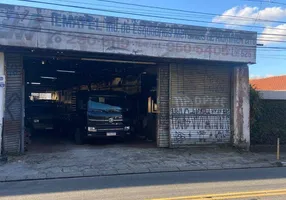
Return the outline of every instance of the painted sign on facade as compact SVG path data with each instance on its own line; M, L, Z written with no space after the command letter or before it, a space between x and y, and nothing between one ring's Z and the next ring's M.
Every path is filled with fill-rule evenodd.
M191 108L171 108L171 141L172 145L202 144L223 143L228 143L230 140L230 109L213 109Z
M0 4L0 40L0 45L40 48L45 48L63 50L72 50L94 52L116 53L134 55L138 55L158 57L181 58L189 58L211 60L255 63L256 59L256 47L257 35L253 32L238 31L203 27L186 25L170 24L166 23L113 17L84 14L18 6Z

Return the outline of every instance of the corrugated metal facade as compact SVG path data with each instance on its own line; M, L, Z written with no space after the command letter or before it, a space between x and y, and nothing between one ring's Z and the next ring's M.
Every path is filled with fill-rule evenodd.
M230 127L230 118L231 114L230 107L231 85L231 68L218 66L209 66L205 65L201 66L197 66L178 64L172 64L170 68L170 100L170 146L172 147L196 144L207 144L230 143L230 138L231 134Z
M6 98L5 103L4 124L3 143L4 149L4 153L12 154L16 154L20 153L21 149L21 139L24 119L23 112L24 107L23 102L24 89L23 84L23 60L21 55L15 54L5 54L5 59L6 81Z
M169 124L169 84L170 79L169 66L167 65L165 66L160 66L158 69L158 85L157 83L158 100L157 100L159 108L159 111L157 119L157 146L160 147L169 147L169 137L170 133Z

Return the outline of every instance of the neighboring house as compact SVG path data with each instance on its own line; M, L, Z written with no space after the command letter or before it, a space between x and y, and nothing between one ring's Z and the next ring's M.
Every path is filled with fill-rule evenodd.
M256 125L253 132L251 136L252 140L252 144L256 144L275 145L278 136L281 144L286 144L286 125L285 121L286 117L286 75L281 76L275 76L266 78L256 79L250 80L250 84L257 90L258 90L262 99L263 111L259 117L259 120L257 120Z
M256 79L252 79L250 80L250 84L257 90L260 92L262 98L265 99L282 100L286 100L286 75L281 75L283 76L275 76L266 78Z

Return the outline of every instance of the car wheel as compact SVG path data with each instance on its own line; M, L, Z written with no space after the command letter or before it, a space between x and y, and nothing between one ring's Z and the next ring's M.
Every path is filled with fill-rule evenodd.
M79 145L85 144L84 143L84 137L80 129L78 128L77 128L74 134L75 143Z

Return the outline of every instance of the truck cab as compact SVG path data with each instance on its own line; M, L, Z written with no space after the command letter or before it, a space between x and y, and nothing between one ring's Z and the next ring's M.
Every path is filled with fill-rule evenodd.
M78 144L82 144L86 139L91 138L100 138L117 137L124 138L131 135L131 123L129 111L130 109L127 96L126 94L121 92L107 91L79 91L76 95L76 111L73 117L71 117L70 124L73 129L75 142Z

